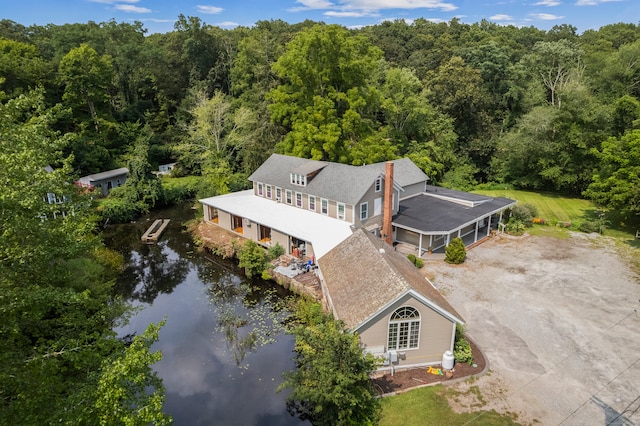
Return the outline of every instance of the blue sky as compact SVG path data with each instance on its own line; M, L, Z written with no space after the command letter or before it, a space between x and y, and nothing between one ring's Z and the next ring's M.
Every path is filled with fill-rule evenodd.
M207 23L225 28L232 28L239 25L250 26L258 20L281 19L290 23L295 23L308 19L339 24L349 27L358 27L380 23L387 19L404 19L410 22L417 18L423 18L436 22L447 22L456 17L465 23L473 23L485 19L500 24L510 24L518 26L533 26L546 30L558 24L570 24L576 26L579 33L589 29L597 29L604 25L621 22L638 24L640 19L640 0L252 0L0 0L0 18L13 20L24 25L53 23L58 24L93 21L102 22L114 19L119 22L141 21L150 32L165 32L173 30L173 24L178 15L197 16Z

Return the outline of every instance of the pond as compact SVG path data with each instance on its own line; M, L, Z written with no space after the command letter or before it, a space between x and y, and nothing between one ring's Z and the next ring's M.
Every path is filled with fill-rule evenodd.
M286 392L277 393L276 388L282 381L282 372L293 369L294 338L282 331L281 321L288 315L281 302L289 293L273 283L246 280L234 264L197 251L191 237L181 224L195 216L189 204L154 212L134 223L110 226L105 232L105 243L124 256L127 268L118 280L117 288L121 295L139 309L127 325L117 330L121 337L143 332L150 322L156 323L165 318L166 322L153 349L163 351L163 360L154 365L166 388L165 411L172 416L176 425L208 425L213 423L235 425L292 425L307 424L292 416L286 410ZM170 218L171 222L157 244L148 245L141 242L140 237L155 218Z

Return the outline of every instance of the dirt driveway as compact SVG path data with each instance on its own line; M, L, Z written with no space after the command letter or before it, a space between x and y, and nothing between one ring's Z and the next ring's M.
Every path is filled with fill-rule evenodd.
M463 398L452 402L455 408L462 410L483 408L515 413L519 422L549 425L640 425L640 281L617 254L609 239L574 233L570 240L562 240L545 237L521 237L499 236L469 251L467 261L461 266L448 265L442 261L425 263L425 272L467 322L466 330L484 352L490 364L490 372L473 383L457 384L461 391L477 385L482 396L480 403ZM466 393L477 396L477 392Z

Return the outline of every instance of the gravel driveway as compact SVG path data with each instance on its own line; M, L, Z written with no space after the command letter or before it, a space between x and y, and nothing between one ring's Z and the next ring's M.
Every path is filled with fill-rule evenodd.
M426 263L424 271L466 321L466 330L487 356L491 371L473 383L459 383L460 390L478 385L483 401L465 401L464 397L452 402L453 407L462 410L481 408L514 413L521 423L540 423L546 425L640 425L640 286L638 278L617 254L614 246L607 238L575 233L568 241L545 237L523 237L497 236L469 251L467 261L461 266L449 265L441 261Z

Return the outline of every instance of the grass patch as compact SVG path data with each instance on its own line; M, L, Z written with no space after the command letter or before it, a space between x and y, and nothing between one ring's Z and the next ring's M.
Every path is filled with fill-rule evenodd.
M380 426L419 425L463 425L469 423L476 425L518 425L511 416L501 415L494 411L480 411L469 413L454 413L447 400L447 393L441 385L415 389L395 396L383 398L381 401L382 407Z
M482 190L473 192L494 197L504 197L516 200L521 203L534 205L538 211L538 216L548 221L555 220L565 222L573 222L587 220L595 215L597 208L591 201L585 199L565 197L553 193L545 192L538 192L514 190Z
M578 229L576 225L586 221L597 221L600 211L590 200L564 196L549 192L538 192L507 189L504 190L478 190L473 192L484 195L495 197L504 197L516 200L520 203L534 205L538 211L538 217L543 218L547 224L557 222L572 222L574 230ZM625 241L629 245L636 247L640 246L640 240L636 241L635 236L636 228L640 227L640 224L628 223L614 211L608 211L605 216L607 224L605 235ZM568 230L545 226L535 226L526 231L533 235L545 235L560 238L568 238Z

